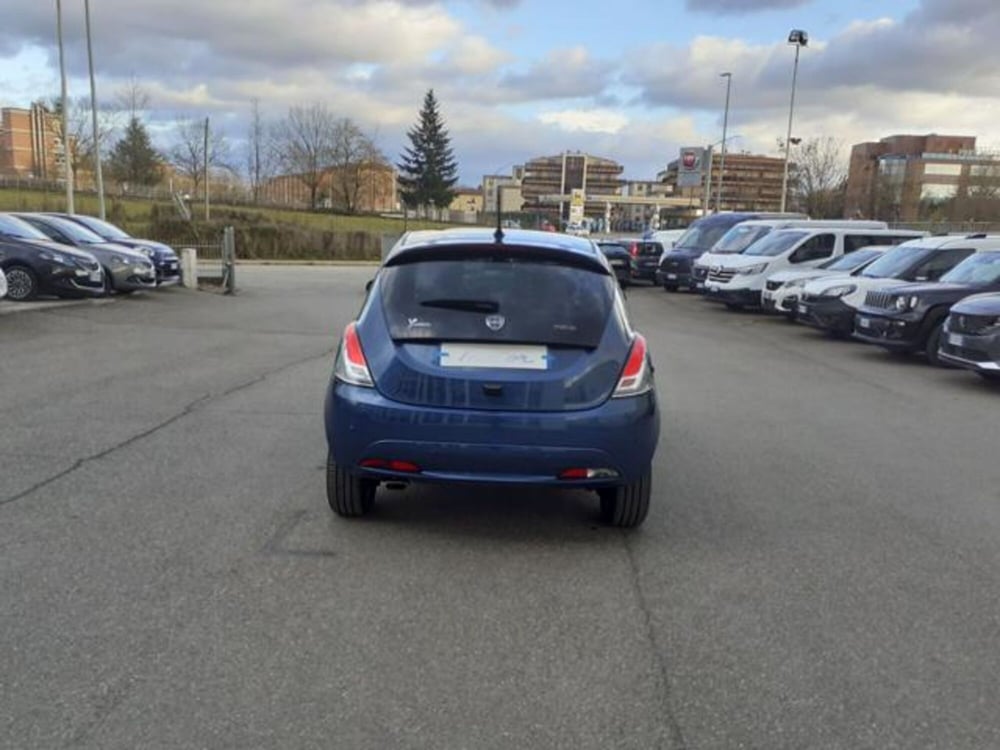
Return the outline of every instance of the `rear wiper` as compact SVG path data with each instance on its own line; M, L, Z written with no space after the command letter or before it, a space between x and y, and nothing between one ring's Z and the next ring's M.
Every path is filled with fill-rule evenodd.
M421 306L473 312L494 313L499 310L499 303L492 300L460 299L452 299L444 298L442 299L434 299L422 301Z

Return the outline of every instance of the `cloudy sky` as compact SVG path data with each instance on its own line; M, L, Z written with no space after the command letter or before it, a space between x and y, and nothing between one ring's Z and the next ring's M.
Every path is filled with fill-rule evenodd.
M1000 148L1000 0L632 0L625 2L574 0L91 0L99 98L109 97L133 76L151 94L152 107L146 115L160 145L168 145L177 118L210 116L226 133L238 153L253 97L269 117L280 117L291 105L324 102L338 115L350 117L374 134L389 159L396 160L427 88L434 88L451 134L463 184L477 184L484 173L502 171L532 157L578 149L622 162L628 179L650 179L684 146L719 141L725 97L724 71L732 71L731 149L773 154L786 129L794 49L785 42L790 28L807 29L811 45L801 53L794 133L797 137L832 136L847 144L900 132L977 134L981 146ZM50 0L5 0L0 34L0 106L21 106L59 91L54 2ZM63 0L71 97L87 94L82 0Z

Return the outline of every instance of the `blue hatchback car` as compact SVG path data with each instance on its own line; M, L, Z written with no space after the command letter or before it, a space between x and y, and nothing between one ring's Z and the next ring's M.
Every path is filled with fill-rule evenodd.
M644 338L631 328L612 269L595 244L588 239L543 232L464 229L419 233L402 240L387 257L356 320L343 333L326 399L325 424L328 444L327 491L330 507L340 516L362 516L373 507L379 482L409 481L571 487L597 491L604 520L616 526L635 527L645 519L650 503L651 465L660 429L652 366Z

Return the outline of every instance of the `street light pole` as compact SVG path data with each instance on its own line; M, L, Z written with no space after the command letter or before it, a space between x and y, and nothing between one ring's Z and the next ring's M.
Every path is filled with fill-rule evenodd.
M61 86L61 119L64 172L66 187L66 195L67 213L71 214L75 213L73 175L68 127L68 115L67 82L66 76L62 24L61 0L56 0L58 45L59 51Z
M716 202L716 212L721 212L725 163L727 144L727 133L732 75L731 71L720 74L720 77L725 77L727 80L726 97L724 115L723 133L721 147L720 171Z
M808 45L808 33L802 30L794 29L788 35L788 43L795 46L795 54L788 123L785 145L784 166L780 211L785 213L787 201L787 192L791 136L798 66L800 49Z
M93 60L89 0L84 0L90 84L90 90L92 122L92 133L95 167L95 175L98 198L99 216L101 220L106 220L105 198L102 171L101 156L101 146L98 129L97 104L94 69Z

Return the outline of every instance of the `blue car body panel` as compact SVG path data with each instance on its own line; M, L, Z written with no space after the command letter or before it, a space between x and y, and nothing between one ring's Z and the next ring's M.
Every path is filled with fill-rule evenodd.
M356 386L331 377L325 401L325 429L332 461L357 475L382 480L401 478L413 481L489 483L597 487L635 483L648 471L659 437L659 411L654 387L636 396L611 397L628 357L633 338L608 261L590 240L528 232L506 232L503 245L484 241L484 230L459 230L437 233L421 233L416 247L397 246L389 255L358 317L356 329L375 387ZM596 273L614 300L595 347L550 345L545 370L440 367L440 340L393 340L382 302L382 284L395 265L431 258L445 260L452 246L456 252L526 258L536 254L548 262L582 269L577 273ZM413 462L421 473L397 473L383 467L367 469L359 464L367 459ZM560 481L560 472L580 467L602 470L602 477Z

